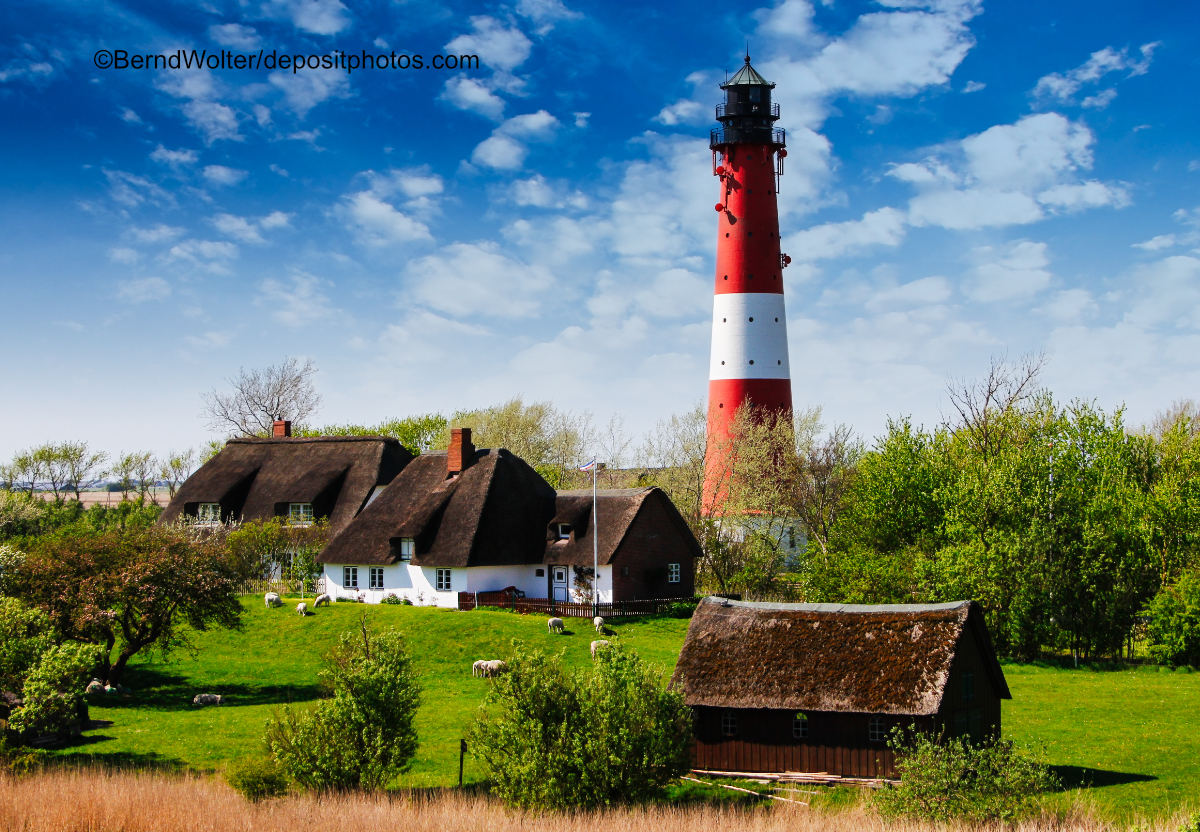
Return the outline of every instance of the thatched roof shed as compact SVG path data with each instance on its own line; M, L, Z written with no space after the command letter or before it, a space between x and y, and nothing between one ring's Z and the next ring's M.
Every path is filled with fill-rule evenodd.
M598 547L598 564L609 565L622 547L632 543L631 536L644 528L653 538L662 535L665 526L678 533L679 539L685 542L691 556L700 557L702 553L699 545L680 513L664 492L656 487L625 489L602 489L597 492L596 508L599 516L600 536ZM596 518L592 517L593 497L591 489L558 492L555 515L550 525L550 535L545 548L544 563L592 566ZM569 524L571 531L569 538L559 540L556 531L561 523ZM644 525L635 522L638 518L656 514L657 523Z
M978 604L972 601L927 605L862 605L751 603L705 598L692 618L671 685L684 693L687 705L739 709L768 709L929 716L939 713L956 656L969 638L975 643L966 647L978 655L997 696L1011 698Z

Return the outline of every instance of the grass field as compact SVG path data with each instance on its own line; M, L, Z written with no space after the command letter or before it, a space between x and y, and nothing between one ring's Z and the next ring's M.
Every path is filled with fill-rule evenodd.
M80 744L55 752L70 760L214 770L238 756L259 752L263 724L280 704L316 699L320 656L365 613L381 627L395 626L404 632L423 678L424 702L417 718L421 747L403 786L448 786L458 781L458 742L470 724L484 690L485 680L472 678L469 667L475 659L503 657L514 637L549 650L563 650L569 665L589 664L589 644L596 636L587 619L567 619L567 636L549 636L542 617L483 610L464 612L403 606L333 605L303 619L294 613L294 599L282 609L265 610L260 599L247 598L244 630L197 633L198 656L179 653L169 662L139 661L125 679L134 692L130 697L92 696L91 718L114 723L87 733ZM1100 813L1162 815L1184 804L1200 807L1200 674L1160 673L1152 668L1112 671L1061 668L1030 664L1004 665L1014 700L1004 703L1004 731L1012 739L1046 745L1050 761L1070 785L1089 782ZM686 632L687 620L655 619L615 624L617 635L669 675ZM230 706L201 708L191 705L192 696L205 691L229 696ZM476 783L483 775L468 755L464 780Z

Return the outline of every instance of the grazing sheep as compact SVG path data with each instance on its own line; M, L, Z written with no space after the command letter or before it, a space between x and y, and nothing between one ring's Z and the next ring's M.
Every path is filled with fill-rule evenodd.
M279 595L273 592L270 592L265 594L265 604L267 608L277 607L282 606L282 601Z
M223 704L223 698L221 695L211 694L197 694L193 700L193 704L202 706L207 705L219 705Z
M473 676L492 677L496 676L508 669L506 663L501 660L479 660L474 663L472 668Z
M297 611L300 616L307 616L308 606L306 602L300 602L297 606Z
M562 634L564 631L564 623L563 619L556 617L551 617L547 623L549 632Z
M104 692L105 687L104 683L98 679L93 679L87 686L85 692L87 694L94 694Z
M597 640L590 643L591 657L595 659L598 650L609 647L610 643L606 640Z
M604 620L601 616L596 616L593 620L594 627L597 633L601 634L605 634L605 625Z
M327 594L323 593L317 596L313 604L314 608L324 605L327 606L331 604L332 598Z

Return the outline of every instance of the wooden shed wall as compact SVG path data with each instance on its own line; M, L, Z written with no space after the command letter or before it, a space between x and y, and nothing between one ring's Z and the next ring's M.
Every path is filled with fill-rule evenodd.
M962 727L965 721L968 735L977 742L990 735L999 738L1001 734L1001 699L993 683L971 627L967 626L963 630L958 642L936 721L937 733L946 736L956 736L963 733ZM968 671L974 676L974 697L968 701L965 695L963 674Z

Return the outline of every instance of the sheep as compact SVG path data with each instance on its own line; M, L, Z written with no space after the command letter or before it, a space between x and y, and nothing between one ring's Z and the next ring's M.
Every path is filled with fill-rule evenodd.
M307 615L308 606L306 602L300 602L297 606L297 613L302 617Z
M270 592L265 594L265 604L267 608L282 606L282 601L279 595L273 592Z
M103 692L105 688L104 682L94 678L87 686L85 692L87 694L95 694Z
M209 693L198 694L194 697L193 702L194 705L219 705L223 704L223 696Z
M329 594L323 593L317 596L313 604L314 608L324 605L326 606L330 605L332 600Z
M549 633L558 633L560 634L564 632L564 622L561 618L553 617L547 621Z
M597 640L590 643L591 656L594 660L598 651L605 648L609 647L610 643L606 640Z
M479 660L473 663L472 671L473 676L492 677L496 676L507 669L506 663L501 660Z
M598 634L605 634L605 625L604 620L601 616L596 616L593 620L594 628Z
M501 660L493 660L488 663L488 675L493 677L499 675L507 670L507 664Z

